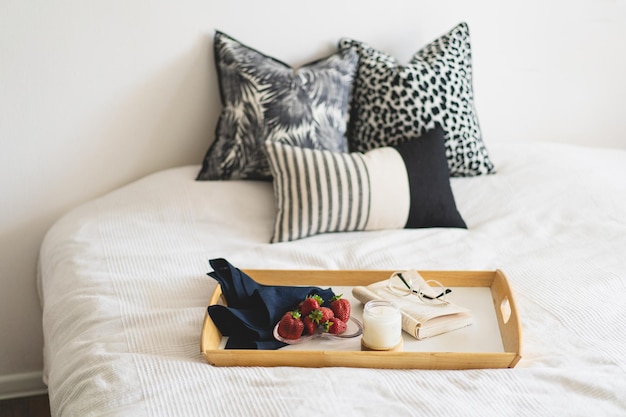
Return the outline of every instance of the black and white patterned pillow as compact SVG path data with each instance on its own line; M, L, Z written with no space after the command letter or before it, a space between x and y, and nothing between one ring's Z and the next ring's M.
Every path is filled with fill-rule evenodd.
M495 170L484 145L474 104L470 38L469 29L466 23L461 24L418 51L405 66L399 65L394 58L363 43L352 39L340 39L339 48L356 47L359 55L359 64L353 94L351 117L348 133L350 150L364 152L380 146L395 145L410 137L414 137L440 124L446 132L446 153L451 176L470 176L493 173Z
M407 228L442 227L466 228L466 224L457 209L451 187L444 147L444 131L437 125L433 130L418 138L406 141L393 147L382 147L363 153L341 153L296 147L275 142L266 143L272 173L277 210L271 243L291 241L322 233Z
M263 54L243 44L218 30L213 41L223 109L219 118L214 141L207 152L197 180L226 179L271 179L270 172L263 145L266 140L281 142L311 148L345 152L348 148L345 134L348 122L350 97L358 60L355 50L345 48L327 57L310 63L296 69L276 59Z

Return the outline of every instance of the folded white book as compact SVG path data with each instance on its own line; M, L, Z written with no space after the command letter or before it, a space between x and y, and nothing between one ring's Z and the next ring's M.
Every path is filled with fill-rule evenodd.
M472 324L472 315L470 310L449 301L434 303L426 302L416 295L417 291L421 291L431 298L437 298L439 294L439 289L431 288L416 271L404 271L404 275L410 275L412 284L404 296L395 291L390 290L388 279L365 286L355 286L352 291L354 297L364 304L371 300L380 299L394 302L402 312L402 329L417 339L423 339L461 328Z

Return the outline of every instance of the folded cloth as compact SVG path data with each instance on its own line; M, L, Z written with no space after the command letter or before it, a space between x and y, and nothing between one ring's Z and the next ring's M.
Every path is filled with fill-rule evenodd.
M286 345L273 337L273 329L283 315L297 307L300 301L312 294L319 294L327 305L334 294L332 290L309 286L269 286L258 283L224 259L214 259L209 261L213 271L207 274L217 280L221 287L227 306L219 305L212 305L208 307L208 313L222 335L230 337L226 344L226 349L264 349L268 350L277 349Z

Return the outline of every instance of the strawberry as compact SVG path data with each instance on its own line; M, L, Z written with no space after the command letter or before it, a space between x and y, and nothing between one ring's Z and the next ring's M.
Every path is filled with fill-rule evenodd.
M322 315L319 322L322 323L326 322L327 321L331 318L334 317L334 313L333 310L327 307L320 307L319 309L322 313Z
M347 326L345 322L336 317L332 317L324 323L324 330L329 333L334 334L341 334L345 332L347 328Z
M320 308L313 310L309 315L309 316L313 321L314 322L319 325L325 322L330 318L334 316L334 314L330 308L324 307L320 307Z
M334 316L334 314L330 308L325 307L321 307L317 309L312 311L309 315L310 318L317 324L321 324L325 322L329 319Z
M285 313L279 322L278 327L278 334L283 337L287 339L296 339L300 338L302 334L304 329L304 325L301 319L300 320L301 315L299 311L295 310L290 312Z
M308 316L304 316L302 320L304 325L304 333L309 335L314 334L318 327L318 324L314 322L312 318Z
M318 309L323 302L323 299L319 295L315 294L316 295L311 295L306 298L300 303L299 307L300 313L301 311L302 316L308 316L313 310Z
M350 302L346 299L342 298L342 293L331 298L330 307L334 311L334 316L345 322L349 321L351 311L351 307Z
M306 317L308 317L316 324L318 325L322 323L322 319L323 315L322 311L319 309L315 309Z

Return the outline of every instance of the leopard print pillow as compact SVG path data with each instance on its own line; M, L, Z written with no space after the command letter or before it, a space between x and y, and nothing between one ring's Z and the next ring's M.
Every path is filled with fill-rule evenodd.
M394 146L408 139L432 130L438 124L442 126L446 134L445 147L451 176L471 176L494 173L495 169L483 141L475 108L473 91L470 38L468 25L462 22L448 33L440 37L417 52L406 66L400 66L394 58L361 42L345 38L339 41L339 48L356 48L359 56L359 63L354 83L348 138L351 151L365 152L371 149L383 146Z

